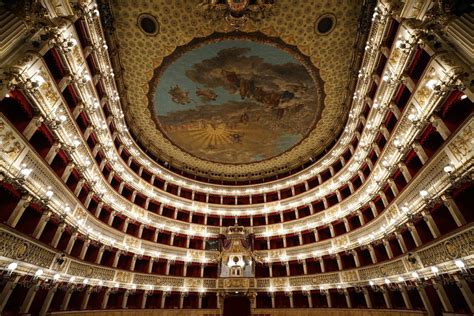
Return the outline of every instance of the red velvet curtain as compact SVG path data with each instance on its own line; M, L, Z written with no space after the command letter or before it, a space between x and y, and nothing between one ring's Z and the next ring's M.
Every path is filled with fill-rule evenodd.
M251 315L251 311L250 302L249 298L245 296L229 296L225 298L224 303L224 309L223 316L249 316Z

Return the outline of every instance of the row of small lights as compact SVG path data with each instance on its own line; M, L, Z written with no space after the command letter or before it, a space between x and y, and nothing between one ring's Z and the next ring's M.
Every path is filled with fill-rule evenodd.
M18 268L18 263L14 261L7 265L6 269L10 275L12 273ZM453 261L457 268L461 270L466 270L466 265L462 260L458 259ZM33 275L36 280L44 275L44 270L38 268ZM431 266L430 270L436 277L440 271L437 266ZM58 282L61 278L61 274L55 273L52 277L52 281ZM416 280L420 278L419 272L414 271L409 275ZM94 286L89 278L88 278L83 278L82 284ZM77 277L73 276L69 276L68 283L77 283ZM133 290L137 290L137 285L132 283L123 288L129 288ZM119 288L121 284L117 282L110 282L112 288ZM101 280L96 280L95 285L100 287L104 286L104 282ZM404 277L398 275L397 280L400 284L406 281ZM145 285L145 290L152 291L155 289L153 285ZM384 284L388 285L393 282L388 277L383 280ZM367 285L374 287L377 283L373 280L369 280ZM347 284L337 284L335 288L340 289L347 286ZM270 286L267 292L276 292L277 288ZM285 292L291 292L295 290L290 286L289 286L285 288ZM171 292L173 287L166 287L162 290L165 292ZM202 293L205 293L208 289L201 287L197 290ZM303 286L301 290L308 291L312 289L308 286ZM184 287L179 290L182 292L189 292L188 287ZM328 289L327 285L320 285L320 290Z
M82 284L94 286L95 285L101 287L105 285L104 281L100 280L92 280L88 278L83 278ZM121 287L121 285L128 285L122 287L127 288L134 290L137 290L137 285L132 283L130 284L121 284L117 282L110 282L110 287L117 288ZM12 262L7 265L6 269L10 275L12 273L18 268L18 262ZM37 279L44 275L44 269L37 269L33 275L34 278ZM58 273L55 273L52 277L52 281L59 282L62 276ZM70 276L67 282L70 283L78 283L78 278L75 276ZM152 285L145 285L145 290L152 291L156 288ZM172 287L164 287L161 289L165 292L171 292ZM204 293L208 290L203 287L198 288L198 292ZM183 292L189 292L189 288L184 287L180 290Z
M23 168L20 172L22 176L27 177L33 171L29 168ZM86 226L84 222L79 222L79 224L86 230L88 234L92 234L95 232L91 228ZM444 167L444 171L449 174L455 169L452 165L448 165ZM425 190L421 190L420 195L423 199L427 199L429 195L429 192ZM405 205L399 208L402 212L400 216L403 216L404 214L409 212L409 210ZM55 193L49 188L46 192L46 197L50 199ZM280 235L284 235L289 232L289 230L283 229L279 229L277 233ZM65 206L64 211L65 215L70 214L71 210L69 206ZM287 261L288 257L283 254L279 260ZM127 251L131 248L125 243L122 244ZM170 260L175 260L177 256L170 255L172 256L168 256ZM113 245L117 245L114 239L108 241ZM186 261L191 261L192 259L188 256L186 256ZM202 257L200 262L205 262L208 260ZM271 236L265 231L264 236L267 237ZM104 238L101 233L100 236L104 242L107 238ZM144 250L137 251L142 255L144 254ZM298 231L305 228L298 226L297 229ZM160 254L158 253L153 253L157 258ZM192 230L187 232L193 234L196 233ZM306 226L307 229L310 229L310 226ZM372 235L372 239L376 238ZM384 228L381 230L385 230L385 226ZM358 242L362 242L361 240Z
M23 168L20 172L22 176L27 177L33 171L29 168ZM307 224L306 226L297 226L293 228L293 231L300 231L303 229L311 229L311 225ZM52 199L54 193L49 186L45 194L48 199ZM292 231L282 228L280 228L276 233L280 235L284 235ZM444 167L444 171L449 174L455 169L452 165L448 165ZM429 192L425 190L420 190L420 196L424 199L428 198ZM86 226L85 223L82 223L84 227L83 227L89 234L93 234L95 232L91 228ZM71 208L67 205L63 210L66 215L69 215L71 212ZM400 209L404 214L409 212L408 206L401 206ZM270 237L272 232L267 231L262 235L265 237ZM195 230L190 230L187 232L194 236ZM179 228L173 227L173 229L179 232ZM155 256L159 256L159 254L155 252ZM123 245L128 249L129 248L127 245ZM115 244L115 240L110 243ZM143 253L143 249L141 252Z

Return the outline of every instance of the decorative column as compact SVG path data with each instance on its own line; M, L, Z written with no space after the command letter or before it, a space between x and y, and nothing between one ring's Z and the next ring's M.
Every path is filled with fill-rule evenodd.
M74 191L74 195L76 195L78 197L82 189L83 185L85 182L85 180L84 179L80 179L78 182Z
M62 235L66 227L66 222L65 224L64 222L59 225L51 242L51 246L54 248L57 248L57 246Z
M467 222L461 211L459 209L457 205L451 196L444 194L441 197L444 204L448 209L451 215L456 223L458 227L463 225Z
M84 260L86 254L91 241L88 239L86 240L85 240L82 246L81 251L79 257L82 260Z
M145 309L146 308L146 304L148 296L152 294L151 290L150 292L148 291L144 291L142 295L142 297L140 307L141 309Z
M66 310L69 304L70 299L72 294L74 290L73 288L68 288L66 291L65 295L61 304L60 309L62 311Z
M387 253L389 259L392 259L393 257L393 253L388 240L384 239L383 242L383 244Z
M384 207L387 207L389 204L388 200L385 193L382 190L381 192L380 190L379 195L383 203Z
M349 293L347 289L344 289L344 293L346 301L346 303L348 308L352 308L352 305Z
M405 304L406 309L412 310L413 308L413 306L409 298L409 294L408 293L405 285L400 285L400 291Z
M416 229L412 223L408 223L407 226L414 240L416 247L422 246L421 245L422 243L418 233Z
M378 212L376 207L373 201L371 201L370 200L369 205L375 219L378 215Z
M426 222L429 229L432 235L435 239L439 237L441 234L439 230L430 213L425 211L422 212L423 220Z
M371 309L373 306L372 307L372 302L367 288L363 288L363 294L366 302L367 308Z
M389 108L390 110L393 114L397 120L397 122L400 118L401 114L400 110L396 104L395 102L391 101L389 104Z
M334 228L332 224L333 223L329 223L328 225L330 232L331 237L333 238L335 237L335 233Z
M417 289L421 298L425 308L429 316L435 315L433 308L426 293L425 289L421 286L417 286Z
M325 268L324 261L322 257L320 257L319 260L320 265L321 269L321 272L324 273L325 273Z
M451 132L444 122L440 117L435 114L432 114L431 118L430 116L430 120L433 126L443 139L444 140L446 140L451 134Z
M29 205L32 199L31 196L22 196L22 197L10 215L6 223L10 226L14 228L17 224L23 214L25 210Z
M46 315L46 311L47 312L49 308L53 298L57 290L57 284L51 288L49 289L47 294L43 302L42 307L39 313L40 316Z
M346 230L346 232L349 232L350 231L350 227L348 219L345 217L343 219L344 226Z
M469 285L464 278L458 277L457 276L457 281L456 283L460 290L465 300L469 307L471 313L474 313L474 296L469 286Z
M95 260L95 264L100 264L103 254L105 250L105 248L106 246L102 244L99 249L97 256Z
M368 243L367 248L369 251L370 256L373 264L377 263L377 259L372 245Z
M407 248L404 240L402 235L400 233L396 232L395 235L401 249L403 253L405 253L407 252Z
M22 133L27 140L30 140L31 138L37 130L41 125L44 120L41 116L36 116L34 117L33 117L25 128Z
M126 309L127 308L128 298L130 294L131 293L127 290L124 294L123 299L121 304L121 308L124 309Z
M78 232L74 232L71 236L69 240L68 244L65 250L65 251L67 254L71 254L72 249L77 238L78 238L79 234Z
M187 294L188 293L182 292L180 293L179 308L179 309L183 309L184 303L184 299Z
M121 250L117 250L115 254L114 259L112 266L113 268L117 268L118 262L121 254Z
M109 297L111 292L111 289L109 288L105 291L103 299L101 303L101 307L99 308L103 309L106 309L108 302Z
M308 291L304 293L307 298L307 300L309 308L313 308L313 304L311 296L311 292L309 291Z
M338 267L338 268L341 272L343 269L341 258L339 254L334 255L336 256L336 259Z
M56 142L56 143L53 144L48 152L45 157L45 161L50 165L56 156L60 149L60 144Z
M74 164L71 162L69 162L64 171L62 175L61 176L61 180L65 183L66 183L68 179L74 168Z
M386 306L387 306L387 308L391 309L393 308L392 305L388 292L388 289L384 288L382 292Z
M428 157L425 151L419 142L414 142L413 145L413 149L417 155L423 165L425 165L429 158Z
M396 197L399 193L399 191L394 180L391 178L389 178L388 181L388 183L391 189L394 196Z
M306 275L308 274L307 271L307 264L305 259L303 259L302 262L303 269L303 273Z
M328 290L327 292L326 290L325 294L327 302L328 307L331 308L332 306L332 301L331 296Z
M92 291L92 287L89 286L86 290L82 299L81 305L80 306L80 310L82 310L86 309L89 301L90 295Z
M130 271L134 271L135 269L136 262L137 258L137 254L134 254L132 258L132 260L130 266Z
M357 251L356 250L352 250L351 253L353 255L354 261L356 267L360 267L360 262Z
M408 168L404 162L400 162L399 161L398 166L402 174L405 179L405 180L408 184L412 178L412 177L408 169Z
M361 224L361 226L365 225L365 220L361 211L360 210L355 213L358 215L359 220Z
M5 307L6 303L7 305L8 300L17 284L17 280L18 281L20 277L18 276L7 281L4 287L0 293L0 313L2 312Z
M117 213L116 211L112 211L109 216L107 224L110 226L111 226L115 217Z
M216 292L216 301L217 309L219 309L219 310L224 307L222 305L223 297L223 296L221 292Z
M251 291L248 295L250 299L251 305L251 309L253 310L257 308L256 300L257 294L257 292L253 291Z
M163 309L164 309L165 305L166 297L168 295L167 292L163 292L162 294L160 308ZM201 305L200 301L202 300L199 300L199 308L201 307L200 304Z
M19 314L24 314L28 313L37 291L39 288L36 283L29 288L29 289L24 299L19 311Z
M294 308L294 306L293 293L291 292L287 293L286 293L289 298L290 302L290 308Z
M122 228L122 232L126 233L130 220L131 219L127 217L125 220L125 221Z
M442 284L438 283L436 280L432 280L433 286L434 290L435 289L438 296L443 306L443 308L445 312L453 313L455 311L454 310L451 304L444 288Z
M153 265L155 258L151 257L148 263L147 269L147 273L150 273L148 274L152 273Z
M168 259L166 266L166 268L165 275L169 275L170 266L170 262Z
M48 211L43 211L43 213L33 233L34 238L39 239L49 219L51 215L52 214Z

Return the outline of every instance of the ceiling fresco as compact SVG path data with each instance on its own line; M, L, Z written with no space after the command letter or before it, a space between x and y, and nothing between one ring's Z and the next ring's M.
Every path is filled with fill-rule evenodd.
M220 163L242 164L260 161L276 156L290 149L301 141L310 132L320 116L322 103L321 96L320 81L316 70L310 66L306 59L287 46L261 36L223 35L195 43L176 50L157 70L151 84L151 110L158 128L179 148L199 158Z
M257 21L250 19L236 29L224 19L211 20L202 15L201 0L164 0L140 1L108 0L113 18L113 29L109 44L117 82L128 127L135 139L149 152L177 168L200 176L238 180L270 176L293 168L318 154L337 138L344 126L353 92L351 86L355 79L356 59L362 56L363 48L356 50L356 43L365 41L359 26L359 19L363 14L362 0L310 0L306 1L276 0L263 19ZM140 18L144 14L157 22L152 36L140 29ZM318 27L318 20L325 16L335 17L329 32L322 34ZM245 35L259 34L266 39L265 43L251 38L239 41L223 38L237 33ZM296 65L289 71L280 72L286 62ZM222 35L222 39L214 44L209 41ZM317 69L317 77L311 73L310 68ZM257 61L252 67L243 63ZM197 42L205 44L195 46Z

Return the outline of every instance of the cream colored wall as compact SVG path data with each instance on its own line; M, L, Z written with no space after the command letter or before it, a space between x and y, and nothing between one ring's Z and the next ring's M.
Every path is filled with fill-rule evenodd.
M384 310L350 309L257 309L253 311L253 316L263 315L268 316L323 316L327 315L342 316L417 316L428 315L424 312L418 311ZM198 316L220 316L220 310L200 310L190 309L162 310L156 309L154 310L132 310L100 311L67 312L53 313L53 315L66 315L71 316L75 315L82 316L150 316L154 315L159 316L185 316L189 315Z

